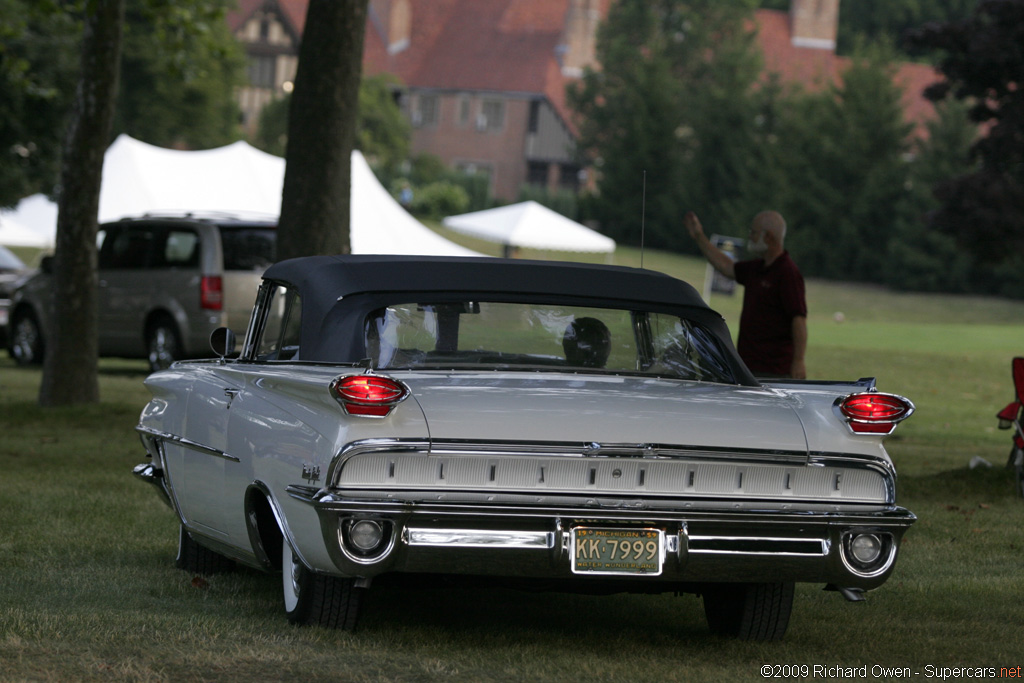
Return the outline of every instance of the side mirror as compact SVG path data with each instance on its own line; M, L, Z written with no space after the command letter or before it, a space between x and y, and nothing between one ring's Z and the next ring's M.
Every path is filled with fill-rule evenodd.
M210 342L212 349L217 356L222 360L235 353L236 339L235 333L227 327L221 327L216 329L211 333Z

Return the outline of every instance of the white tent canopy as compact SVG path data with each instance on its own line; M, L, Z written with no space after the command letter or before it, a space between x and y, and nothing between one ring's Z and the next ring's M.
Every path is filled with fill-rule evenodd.
M13 246L37 246L45 248L52 248L55 242L57 217L57 206L42 194L36 194L21 200L13 210L0 210L0 224L5 225L10 223L32 232L35 236L35 244L22 244Z
M262 216L276 219L279 215L285 167L284 159L260 151L243 142L204 151L179 151L152 146L121 134L109 148L105 156L99 206L99 220L103 222L141 214L226 212L254 217ZM441 237L408 214L380 184L360 152L352 153L352 193L350 236L353 253L473 256L478 254ZM50 238L55 234L57 213L56 207L40 194L21 201L15 210L4 216L38 231L49 231Z
M512 247L562 251L611 253L616 249L615 241L555 212L533 201L527 201L522 203L448 217L442 222L445 226L455 231Z
M46 248L53 247L53 242L44 235L24 226L5 215L0 215L0 245L4 246Z

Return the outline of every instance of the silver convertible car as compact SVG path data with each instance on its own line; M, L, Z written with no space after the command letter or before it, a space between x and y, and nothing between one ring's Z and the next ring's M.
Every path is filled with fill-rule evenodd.
M595 592L678 592L700 595L711 631L744 639L773 640L785 634L796 582L818 583L854 601L886 580L894 568L900 539L916 517L895 502L895 473L882 441L914 408L907 399L877 391L872 378L846 382L758 382L739 359L724 321L688 284L660 273L618 267L478 258L327 256L282 261L266 270L240 354L228 329L213 333L218 360L178 362L145 380L153 395L137 426L150 459L134 473L157 487L180 520L178 567L209 574L239 563L282 575L284 609L290 621L354 629L361 598L376 578L394 574L457 575L557 590Z

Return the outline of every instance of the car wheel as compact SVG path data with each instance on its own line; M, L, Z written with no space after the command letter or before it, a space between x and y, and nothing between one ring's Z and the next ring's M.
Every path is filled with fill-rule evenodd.
M177 568L197 574L210 575L232 571L235 567L235 562L199 544L191 538L184 526L179 526L179 541L178 552L175 562Z
M168 368L173 362L181 357L181 344L177 330L173 322L166 318L159 318L148 328L147 337L148 361L152 372Z
M712 632L742 640L759 641L781 640L786 631L792 607L794 592L794 583L753 583L749 584L713 584L702 593L706 617Z
M302 625L316 625L348 631L355 630L363 589L355 587L355 579L320 575L309 570L293 552L287 540L282 543L282 580L285 611L290 622Z
M40 364L43 362L44 344L39 324L33 313L29 311L19 311L15 315L10 325L9 351L16 363L23 366Z

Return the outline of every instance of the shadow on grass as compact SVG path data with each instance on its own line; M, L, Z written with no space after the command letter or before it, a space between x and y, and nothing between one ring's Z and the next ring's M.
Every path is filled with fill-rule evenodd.
M622 640L641 641L650 646L673 644L682 636L711 638L705 623L700 599L691 595L674 596L670 594L641 595L627 594L595 595L523 590L494 583L450 581L442 577L432 582L416 577L395 576L375 583L366 596L361 613L360 630L390 629L400 625L417 631L440 632L457 639L489 639L507 637L510 632L542 642L556 638L607 644Z
M1005 462L993 462L990 466L980 466L974 469L967 467L957 468L923 476L901 476L898 481L900 500L913 499L930 500L938 502L955 499L970 498L992 499L1015 498L1014 489L1014 471L1010 468L1005 467Z

